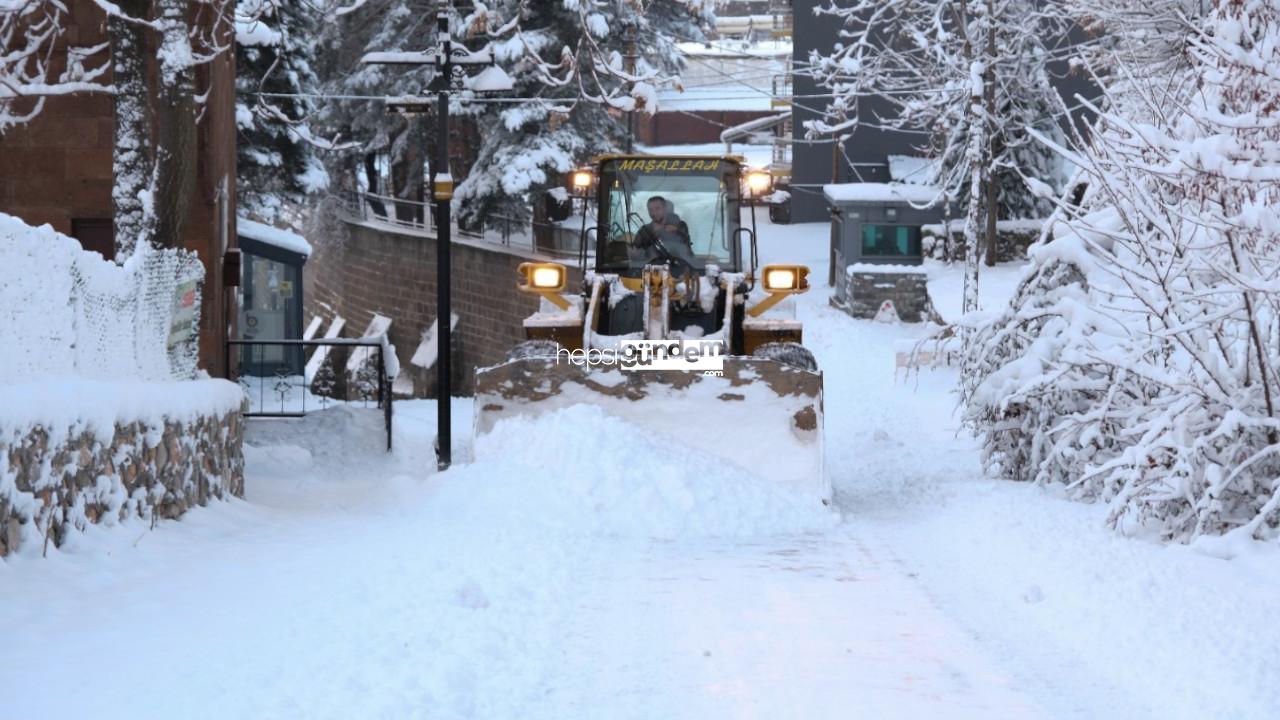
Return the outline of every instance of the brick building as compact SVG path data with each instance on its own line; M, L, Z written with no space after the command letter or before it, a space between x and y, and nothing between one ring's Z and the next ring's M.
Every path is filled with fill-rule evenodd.
M47 97L43 111L27 124L8 129L0 138L0 212L15 215L31 225L47 224L109 258L113 257L112 215L114 121L112 96L97 93ZM201 366L216 377L224 372L224 342L234 317L231 294L224 286L222 258L227 248L235 246L236 129L234 119L234 47L229 35L225 52L194 70L196 96L207 96L197 126L196 152L197 160L196 180L180 245L197 253L206 269L199 330ZM90 46L108 42L107 16L93 0L67 0L68 14L52 63L51 76L56 77L64 70L66 46ZM150 46L146 54L153 58L155 47Z

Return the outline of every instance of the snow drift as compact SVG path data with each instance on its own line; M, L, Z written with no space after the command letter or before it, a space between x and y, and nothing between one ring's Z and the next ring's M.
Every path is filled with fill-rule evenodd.
M814 531L831 527L837 519L809 495L798 496L742 467L731 465L704 451L672 440L669 436L657 437L592 405L576 405L532 418L518 417L500 420L491 432L477 439L476 456L485 460L453 469L439 477L439 502L449 503L453 510L492 522L497 515L505 527L536 525L543 531L577 534L672 538L707 536L743 536Z

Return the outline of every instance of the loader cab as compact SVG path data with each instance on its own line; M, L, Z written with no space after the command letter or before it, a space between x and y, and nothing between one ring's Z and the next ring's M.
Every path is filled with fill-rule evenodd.
M742 164L736 158L707 156L696 157L612 156L597 160L595 195L597 210L595 239L596 272L639 278L646 264L669 262L682 274L687 270L701 276L712 266L726 272L743 272L743 250L754 250L754 236L740 222Z

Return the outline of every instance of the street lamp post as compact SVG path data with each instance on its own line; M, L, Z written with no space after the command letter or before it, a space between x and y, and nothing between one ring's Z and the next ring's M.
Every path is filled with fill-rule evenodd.
M472 52L452 41L449 25L451 5L445 5L437 14L438 41L435 50L412 52L371 52L362 57L362 63L408 66L434 66L437 71L427 90L435 92L437 108L437 151L431 174L432 197L435 202L437 245L437 429L436 453L438 470L447 469L451 463L451 207L454 184L449 168L449 94L452 89L464 87L465 67L472 65L489 65L476 79L470 88L478 92L505 92L514 88L511 79L493 61L490 51ZM387 98L388 109L402 113L419 113L429 111L430 98Z

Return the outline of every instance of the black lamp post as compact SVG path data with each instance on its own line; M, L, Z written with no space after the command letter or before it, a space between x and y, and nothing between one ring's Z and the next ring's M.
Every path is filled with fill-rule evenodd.
M436 453L438 470L447 469L451 463L451 206L454 182L449 170L449 94L451 90L464 88L467 66L476 65L490 66L474 79L471 89L477 92L507 92L514 86L509 76L494 64L490 51L471 52L461 45L453 43L449 27L451 4L440 9L437 16L438 40L435 49L412 52L371 52L362 57L362 63L410 66L435 66L437 71L427 90L436 93L437 131L437 152L431 175L432 196L436 204L437 264L437 433ZM402 113L424 113L430 110L430 97L387 98L388 109Z

